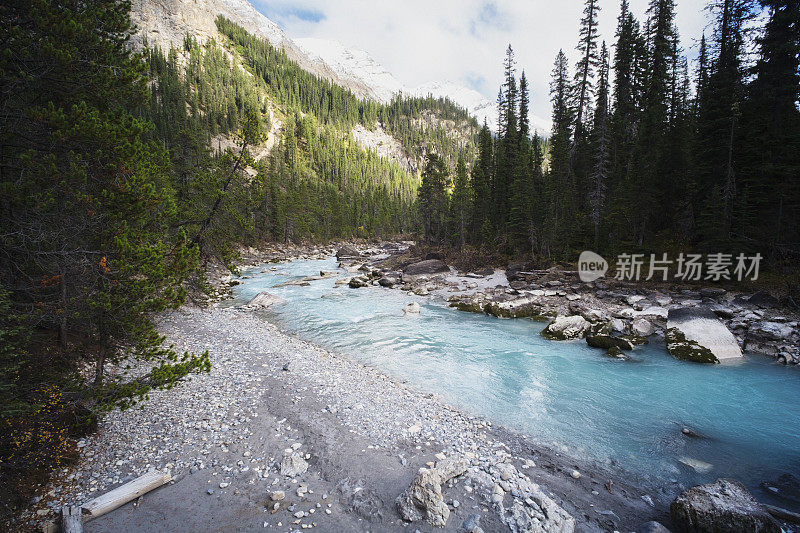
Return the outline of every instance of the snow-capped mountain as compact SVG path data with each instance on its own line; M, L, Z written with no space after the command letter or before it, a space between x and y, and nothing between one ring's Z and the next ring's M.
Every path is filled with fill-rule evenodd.
M443 82L433 82L421 85L409 91L411 95L422 97L431 96L439 98L446 98L466 109L472 115L477 119L479 124L486 122L492 131L496 131L497 125L497 106L478 92L450 81Z
M404 90L403 85L389 72L366 52L355 48L347 48L338 41L310 38L294 39L294 43L311 57L324 63L340 76L356 79L363 82L367 87L371 88L375 98L384 103L388 103L399 91Z
M481 125L485 121L494 132L497 128L497 109L496 104L477 91L451 81L440 81L427 83L416 87L407 87L365 51L347 47L338 41L314 38L294 39L294 44L311 58L323 63L341 78L350 79L370 89L373 97L382 102L387 103L400 92L409 95L422 97L431 96L438 98L446 98L466 109ZM550 121L531 115L532 126L541 133L547 134L550 130Z
M138 30L134 40L138 45L146 42L151 46L158 46L165 50L172 46L180 48L186 35L192 35L202 41L211 38L220 39L214 20L220 14L240 25L253 34L267 40L273 45L284 50L289 58L295 61L305 70L349 89L356 95L386 103L400 92L410 95L444 97L465 108L482 124L485 120L491 129L496 131L496 104L476 91L453 82L433 82L417 87L407 87L365 51L347 47L337 41L312 38L291 39L280 26L259 12L246 0L133 0L131 17ZM541 132L549 132L550 122L532 115L532 125Z

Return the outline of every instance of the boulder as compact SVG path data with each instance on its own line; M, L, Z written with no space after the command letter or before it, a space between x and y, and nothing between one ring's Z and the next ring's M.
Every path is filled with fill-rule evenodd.
M632 321L631 328L632 334L643 337L648 337L654 333L654 329L652 324L647 320L642 318L638 318Z
M469 465L465 459L446 459L438 462L432 468L420 468L418 472L408 488L397 498L396 503L399 513L404 520L411 522L423 519L433 526L438 527L444 527L450 515L450 511L443 498L441 486L451 479L465 473Z
M559 316L541 331L542 336L552 340L567 340L584 338L591 329L591 323L579 315L574 315L570 316Z
M747 303L753 305L763 308L771 308L778 307L780 304L779 300L766 291L758 291L745 300Z
M617 346L611 346L604 354L605 357L627 360L629 359L627 355Z
M623 320L618 318L614 318L614 319L610 321L610 326L612 331L619 333L624 333L626 330L626 326Z
M288 477L294 477L306 472L308 468L308 464L299 453L295 451L289 455L285 456L282 461L280 467L281 475Z
M636 533L671 533L670 530L660 523L656 521L650 521L641 525L637 528Z
M428 276L445 273L449 272L449 267L442 261L438 259L431 259L410 264L403 270L403 277L409 277L413 278L417 276Z
M506 277L509 282L514 281L523 280L524 278L520 276L520 272L526 271L526 264L521 262L517 263L512 263L507 266L505 273Z
M353 259L360 258L361 254L357 250L351 246L345 245L338 249L336 256L337 260L349 259Z
M788 340L794 332L794 328L785 323L764 321L760 321L752 325L748 330L748 338L752 338L758 340Z
M358 288L365 287L367 284L368 280L360 276L356 276L358 277L354 277L349 280L348 285L351 288Z
M671 503L670 512L672 522L677 531L692 532L708 532L735 531L741 533L781 533L781 527L763 506L757 502L742 484L735 480L723 478L711 483L694 487L682 493Z
M279 297L269 293L265 292L261 292L255 296L248 302L247 307L256 308L267 308L273 305L285 303L285 300Z
M718 298L725 295L726 291L724 288L712 287L705 288L701 288L699 292L702 297L711 298Z
M420 314L421 308L419 304L415 302L412 302L405 305L402 310L404 315L412 314L416 314L416 315Z
M392 288L397 281L399 281L395 278L391 278L386 276L382 276L378 281L379 285L383 287L390 288Z
M616 337L609 335L598 334L594 335L586 335L586 341L589 346L597 348L608 349L615 347L624 350L632 350L634 347L630 340L620 337Z
M778 479L774 481L762 483L762 487L774 494L782 498L798 503L800 503L800 478L790 473L785 473L778 477Z
M668 352L678 359L697 362L710 363L739 360L743 357L741 349L735 337L708 307L670 309L665 336Z

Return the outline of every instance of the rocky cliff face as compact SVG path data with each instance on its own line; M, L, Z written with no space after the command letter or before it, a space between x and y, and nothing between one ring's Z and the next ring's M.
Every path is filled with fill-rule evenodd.
M133 0L131 18L137 29L133 45L140 46L145 42L150 46L157 46L166 51L172 46L182 48L184 38L187 34L195 37L202 42L210 38L220 39L214 20L220 14L241 26L254 35L267 40L275 47L283 49L289 58L297 62L303 69L351 90L354 94L368 98L379 99L374 90L360 80L341 75L318 58L310 55L290 39L278 25L260 13L246 0Z

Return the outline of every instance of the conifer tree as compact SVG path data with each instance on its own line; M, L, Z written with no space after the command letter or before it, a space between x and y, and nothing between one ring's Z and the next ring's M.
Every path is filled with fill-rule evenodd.
M459 156L456 167L454 185L450 205L450 218L453 228L454 241L459 247L463 247L466 243L470 224L470 201L471 195L469 178L465 162L463 156Z
M576 195L574 179L570 169L570 151L574 110L571 104L571 93L567 57L560 49L555 60L550 88L551 100L553 106L552 117L553 126L550 143L550 170L546 180L546 196L549 207L549 217L544 246L546 253L563 256L567 251L571 233L575 223L575 215Z
M584 122L589 112L589 107L593 94L594 82L593 84L594 73L600 60L598 56L598 17L600 8L598 0L585 0L585 5L579 31L580 39L577 49L580 54L580 59L576 65L575 84L576 95L574 136L573 145L577 145L585 130Z
M788 249L787 244L800 242L800 151L800 112L796 106L800 96L800 3L786 0L762 0L761 5L765 8L767 17L763 33L758 39L758 59L753 69L754 79L747 91L748 99L742 118L748 122L741 127L748 132L746 145L747 151L742 173L742 185L751 204L743 215L749 224L746 233L757 241L768 245L767 255L772 259L783 259Z
M609 95L608 76L609 72L608 53L604 40L601 47L599 79L593 129L594 153L594 162L590 179L590 196L589 200L590 212L590 219L593 225L594 241L595 248L599 245L601 219L603 212L608 184L610 159L609 152L608 124L609 120Z
M423 224L425 241L433 243L441 243L448 211L447 184L449 173L444 161L436 153L428 152L425 167L422 173L422 182L419 189L418 201Z

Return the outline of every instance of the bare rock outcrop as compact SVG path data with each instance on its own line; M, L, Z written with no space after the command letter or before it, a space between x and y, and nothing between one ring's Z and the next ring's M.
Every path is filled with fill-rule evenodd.
M711 483L694 487L684 492L673 501L670 508L671 519L676 530L686 532L704 532L733 531L744 533L781 533L781 527L769 513L748 491L741 483L735 480L722 478Z
M446 459L438 462L431 468L421 468L408 488L397 499L397 508L404 520L411 521L425 520L430 524L437 527L444 527L450 515L450 511L443 498L442 491L442 485L451 479L465 473L469 465L465 459Z

